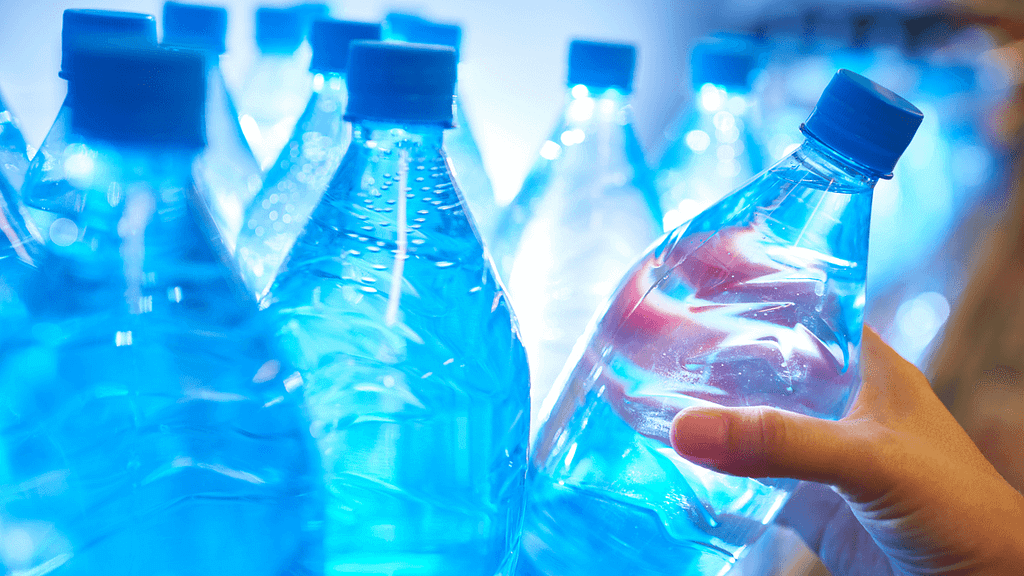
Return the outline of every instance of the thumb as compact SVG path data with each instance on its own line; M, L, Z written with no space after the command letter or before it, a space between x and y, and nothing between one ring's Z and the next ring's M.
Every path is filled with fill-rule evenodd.
M671 438L673 447L680 455L697 464L731 475L753 477L779 477L841 485L857 471L862 475L871 463L870 451L862 440L844 422L824 420L768 407L692 407L677 413L672 425Z

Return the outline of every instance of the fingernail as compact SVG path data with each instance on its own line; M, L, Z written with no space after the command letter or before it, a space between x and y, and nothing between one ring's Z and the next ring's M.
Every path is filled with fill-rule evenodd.
M672 441L673 447L681 456L704 458L717 456L723 453L727 448L729 425L728 420L721 413L706 411L699 409L689 409L681 412L676 416L672 430Z

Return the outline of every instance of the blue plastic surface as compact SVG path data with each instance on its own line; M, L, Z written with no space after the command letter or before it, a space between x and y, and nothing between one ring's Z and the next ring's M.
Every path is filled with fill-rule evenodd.
M201 53L158 48L120 49L103 48L78 50L70 56L70 61L78 72L70 81L69 92L70 106L76 112L72 117L72 130L85 138L151 144L169 144L198 148L205 145L203 114L206 93L204 76L206 63Z
M860 384L859 363L872 191L880 176L810 137L796 152L664 237L628 273L556 385L558 400L547 404L531 460L528 503L520 573L553 576L638 573L674 575L722 575L770 523L797 484L794 480L740 478L712 472L678 456L671 447L669 432L672 419L684 407L713 404L731 406L769 405L825 419L837 419L845 414Z
M310 37L310 43L312 50L312 56L310 70L314 72L324 72L345 73L347 69L349 48L351 42L357 40L381 40L381 27L380 23L373 23L322 19L313 22Z
M350 44L348 77L349 101L345 119L352 121L379 120L419 124L433 124L452 127L455 86L457 75L457 63L453 48L433 45L404 44L366 41L357 41Z
M617 88L621 92L629 94L632 90L633 77L636 61L636 49L633 45L599 42L577 39L570 42L569 53L568 84L572 86L581 84L593 89Z
M157 44L157 35L155 18L151 15L138 13L85 9L68 9L63 12L62 35L62 59L60 76L67 80L73 71L68 58L81 46L88 46L107 43L119 46L134 45L144 46Z
M300 14L303 27L303 34L308 38L314 22L320 19L328 19L330 16L330 6L323 3L301 3L291 8Z
M211 51L221 55L226 50L225 41L228 23L228 14L226 9L222 7L189 4L167 1L163 8L163 44L185 46Z
M519 318L530 359L532 409L536 417L546 395L593 315L614 289L617 281L661 232L661 217L650 171L646 165L632 125L630 99L614 89L591 94L584 86L572 87L566 107L550 139L545 142L521 190L502 215L491 250ZM535 430L540 421L535 419L531 426Z
M211 237L207 216L190 189L193 149L168 141L137 146L70 133L68 146L44 170L44 179L70 190L79 202L54 216L36 269L18 284L25 313L19 322L0 321L0 491L6 495L0 514L6 544L19 543L19 553L2 555L0 570L13 573L63 572L69 574L209 574L278 576L283 573L311 573L321 548L319 468L291 368L273 355L253 299L246 297L224 247ZM164 98L192 98L192 91L175 87L202 82L204 70L188 66L195 73L182 84L166 84ZM186 124L201 124L202 107L177 106L191 115L177 119ZM133 87L126 76L118 81L127 95L154 79L143 75ZM0 246L0 281L7 282L9 269ZM7 317L9 301L0 298L0 315ZM167 65L157 56L153 68ZM144 131L152 122L139 120Z
M704 38L694 48L691 54L691 75L694 87L698 89L706 83L715 84L734 91L749 92L752 80L752 75L758 66L756 50L752 43L733 36Z
M255 13L255 37L257 45L261 52L265 54L290 54L299 48L305 37L305 33L303 13L295 8L280 8L263 6L258 8Z
M804 132L882 176L890 175L898 159L907 148L923 118L922 114L914 105L887 89L849 70L840 70L829 83L811 114L801 128Z
M325 552L326 572L411 573L428 576L509 574L515 563L519 546L529 414L527 363L514 318L491 264L471 225L446 164L440 125L366 122L353 126L353 141L335 178L314 212L264 303L276 321L285 356L300 367L311 432L318 442L327 490Z

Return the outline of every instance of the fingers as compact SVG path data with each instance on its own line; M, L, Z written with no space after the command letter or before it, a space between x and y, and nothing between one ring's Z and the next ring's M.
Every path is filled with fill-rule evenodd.
M767 407L726 408L722 407L697 407L681 411L674 419L671 436L673 446L679 454L696 463L728 474L753 477L782 477L841 485L855 472L862 474L872 469L870 450L860 449L862 442L859 434L853 433L843 423L824 420Z

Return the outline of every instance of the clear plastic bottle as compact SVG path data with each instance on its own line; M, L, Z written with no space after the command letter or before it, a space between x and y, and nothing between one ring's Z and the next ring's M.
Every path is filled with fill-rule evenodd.
M221 54L225 53L228 15L225 8L165 2L163 13L163 45L185 47L200 50L207 58L207 103L205 112L207 145L197 158L194 166L196 186L206 200L219 233L232 252L242 226L243 214L262 184L262 171L247 143L239 123L237 110L227 89L220 65Z
M79 50L72 56L75 72L69 79L73 120L66 127L68 144L43 171L77 199L72 208L55 213L36 271L24 282L22 296L32 322L0 351L0 521L4 545L0 570L14 574L207 574L280 576L285 573L310 573L320 551L318 461L293 371L271 353L268 330L230 265L225 247L208 234L209 219L190 184L192 159L203 145L204 61L197 53L151 48L130 50ZM0 333L9 338L17 327L2 323Z
M243 88L239 103L240 123L251 148L264 172L276 160L289 138L312 93L313 77L309 70L310 57L308 50L304 50L304 24L303 11L292 8L259 7L255 15L255 38L260 54Z
M608 574L722 575L769 524L795 487L794 480L740 478L713 472L675 455L668 437L674 414L688 406L714 404L732 406L769 405L822 418L838 419L846 412L860 384L859 359L872 190L878 179L888 176L920 123L922 114L906 100L860 76L843 70L836 74L803 127L807 140L791 155L665 237L633 267L560 380L557 399L538 436L528 479L529 492L520 574L554 576Z
M38 228L44 236L52 222L51 211L73 208L76 200L74 189L68 186L62 172L64 162L61 156L75 140L69 129L73 115L70 93L65 99L54 122L39 149L30 162L20 196L31 225ZM60 77L71 82L77 72L73 67L74 55L84 47L94 45L141 46L155 46L157 42L155 18L149 14L81 9L64 10L62 25L62 56Z
M291 252L264 303L279 327L279 340L286 356L300 367L311 434L319 445L327 490L325 558L328 573L448 575L510 575L518 555L529 422L528 369L512 311L451 176L443 148L443 130L451 127L456 61L452 48L362 41L350 44L347 117L353 124L353 141L334 179Z
M751 86L757 67L757 57L752 44L737 37L704 38L694 49L691 58L691 71L694 90L693 109L679 119L667 133L669 144L661 159L655 180L663 214L664 230L674 229L747 181L763 169L763 156L760 143L754 137L757 119L756 100L751 93Z
M478 230L486 245L492 243L501 214L490 179L485 169L481 153L465 113L465 100L457 88L458 105L455 114L455 127L445 132L445 149L451 164L451 168ZM462 28L456 25L431 22L418 17L391 12L386 19L388 39L417 43L450 46L456 50L456 55L461 58Z
M979 230L992 225L990 207L982 206L988 188L998 188L997 159L979 132L977 123L984 115L985 95L979 93L973 68L961 65L932 65L924 68L918 97L927 116L921 130L935 141L909 147L903 162L913 164L902 172L900 195L887 208L886 218L877 220L877 225L886 226L882 237L899 238L901 245L910 244L907 255L891 249L872 249L871 255L896 261L883 268L891 274L877 289L868 313L869 320L903 357L924 369L929 356L954 308L972 268L973 248ZM935 117L930 123L927 117L930 111Z
M12 187L16 194L21 190L28 168L29 163L26 143L13 114L7 107L0 96L0 178L4 179ZM12 196L12 200L16 200L18 196Z
M351 127L343 118L347 102L346 73L349 43L359 39L380 40L381 28L379 24L332 20L319 20L314 22L310 37L313 53L310 70L315 73L313 94L289 141L276 162L270 168L263 187L246 212L236 254L247 286L260 298L268 290L284 260L339 166L351 139Z
M661 232L661 218L651 176L632 127L630 97L635 59L634 46L576 40L570 45L567 106L551 139L542 144L539 157L520 191L503 216L492 250L521 324L531 366L531 404L535 414L593 315L613 290L623 274Z
M38 244L25 220L15 188L6 175L7 170L25 175L15 166L5 166L5 170L0 171L0 352L16 345L17 340L25 334L29 314L21 299L22 282L34 266L38 255ZM21 160L16 152L18 138L11 133L16 127L0 124L0 140L4 148L0 152L12 164ZM6 375L0 370L0 379Z

